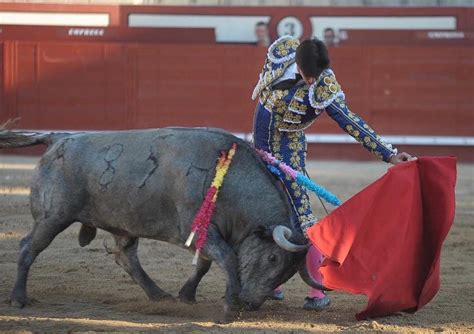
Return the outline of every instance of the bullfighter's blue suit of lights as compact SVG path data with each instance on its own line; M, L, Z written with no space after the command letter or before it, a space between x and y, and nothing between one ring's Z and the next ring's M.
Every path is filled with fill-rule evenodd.
M304 129L310 126L321 113L325 111L343 130L353 137L375 156L387 162L397 152L392 146L384 142L365 121L349 110L346 103L344 94L331 69L324 70L314 84L308 85L302 80L285 89L278 89L273 86L284 78L290 69L294 69L296 50L299 44L299 40L288 36L284 36L276 41L269 47L264 66L252 96L253 99L258 99L254 120L254 143L256 148L267 151L296 170L303 171L305 167L307 144ZM313 224L316 220L312 211L306 189L287 177L281 176L281 180L285 184L294 213L303 228Z

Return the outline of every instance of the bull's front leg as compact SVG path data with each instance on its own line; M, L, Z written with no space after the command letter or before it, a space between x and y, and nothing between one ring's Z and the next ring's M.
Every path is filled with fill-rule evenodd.
M199 284L202 278L209 270L211 266L212 261L205 259L201 256L198 259L196 266L192 275L183 286L179 292L179 297L181 301L188 304L192 304L196 303L196 291Z
M138 251L138 238L134 238L126 236L113 235L116 242L115 259L117 264L118 264L129 274L132 279L140 285L150 299L156 301L160 301L164 299L172 299L172 296L161 289L155 283L147 274L142 267L138 258L137 249Z
M227 244L214 226L210 224L206 242L203 250L209 257L213 259L224 272L226 279L225 309L225 317L229 320L235 316L237 311L240 309L240 305L239 296L241 289L238 272L238 260L236 255L232 248Z

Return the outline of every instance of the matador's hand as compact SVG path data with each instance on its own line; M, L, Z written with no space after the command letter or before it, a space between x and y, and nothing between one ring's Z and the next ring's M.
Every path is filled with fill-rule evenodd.
M391 164L396 165L403 162L412 161L418 159L415 157L413 157L409 154L405 152L402 152L392 156L389 161Z

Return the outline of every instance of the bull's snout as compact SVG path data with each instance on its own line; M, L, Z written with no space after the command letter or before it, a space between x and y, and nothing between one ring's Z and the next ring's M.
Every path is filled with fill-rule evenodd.
M267 298L267 296L266 295L262 296L259 295L251 294L245 291L242 291L239 296L239 297L241 304L245 310L249 311L253 311L258 309L263 303Z

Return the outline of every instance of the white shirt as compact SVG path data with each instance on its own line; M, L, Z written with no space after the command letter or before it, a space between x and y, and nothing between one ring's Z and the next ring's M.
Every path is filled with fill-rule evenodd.
M297 68L296 61L289 66L287 68L282 76L273 82L272 86L273 86L283 81L288 80L292 80L296 79L296 74L298 74L298 70Z

